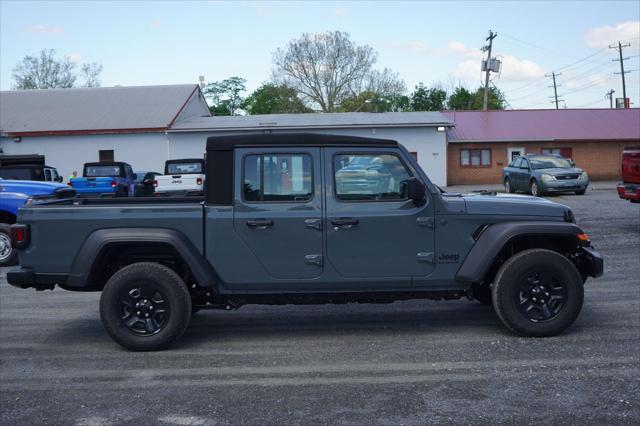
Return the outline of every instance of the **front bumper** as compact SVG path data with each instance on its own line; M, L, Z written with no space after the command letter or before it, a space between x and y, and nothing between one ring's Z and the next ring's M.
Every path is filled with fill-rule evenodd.
M554 192L561 192L584 191L587 189L589 182L586 180L573 179L569 180L559 180L547 182L540 182L539 187L542 191L551 193Z
M634 201L640 201L640 184L626 183L619 183L617 186L617 191L621 199L626 199Z
M603 275L604 269L604 260L602 255L597 251L591 247L581 247L579 254L578 252L579 269L588 276L592 277L597 278Z

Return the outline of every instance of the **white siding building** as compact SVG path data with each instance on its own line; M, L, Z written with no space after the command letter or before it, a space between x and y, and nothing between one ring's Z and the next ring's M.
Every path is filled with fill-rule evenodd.
M163 171L166 159L195 158L204 156L207 136L263 132L278 133L320 133L380 138L397 140L416 156L419 162L435 184L443 186L447 184L447 143L445 130L453 125L453 121L438 112L379 113L336 113L284 114L228 117L219 116L211 117L206 103L198 85L189 85L42 90L0 92L0 155L18 155L35 154L44 155L46 164L57 168L65 178L75 170L81 172L83 163L104 160L124 161L131 164L135 171Z

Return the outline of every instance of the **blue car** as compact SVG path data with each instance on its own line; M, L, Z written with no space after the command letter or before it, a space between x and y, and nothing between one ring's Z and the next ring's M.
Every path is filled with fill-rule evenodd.
M589 184L588 174L583 170L576 167L571 161L559 156L551 155L526 155L515 158L504 170L502 178L507 194L519 191L527 192L534 196L540 196L546 193L560 193L573 192L578 195L584 195Z
M85 163L83 170L83 177L79 178L71 178L70 184L80 196L107 196L124 197L136 195L136 181L137 177L129 164L122 162L96 162L92 163Z
M27 203L58 198L66 198L75 196L75 191L65 184L36 181L10 180L5 180L0 178L0 266L9 266L15 264L17 260L17 251L11 249L9 234L9 225L15 223L19 208Z

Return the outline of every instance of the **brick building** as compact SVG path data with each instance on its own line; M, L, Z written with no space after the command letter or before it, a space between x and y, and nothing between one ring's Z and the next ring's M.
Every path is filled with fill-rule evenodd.
M555 153L574 160L578 166L586 170L592 180L615 180L619 178L622 151L625 146L640 144L640 109L563 109L559 110L507 110L443 112L456 124L447 131L447 168L448 184L487 184L500 183L502 169L517 155L528 153Z

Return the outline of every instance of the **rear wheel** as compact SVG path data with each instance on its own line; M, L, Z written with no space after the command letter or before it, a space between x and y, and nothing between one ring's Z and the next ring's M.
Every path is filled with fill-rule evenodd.
M544 249L530 249L516 254L504 263L496 275L492 293L493 307L501 320L511 331L524 336L551 336L561 333L575 321L582 308L584 294L583 283L579 272L573 263L559 253Z
M11 266L16 264L18 259L18 255L17 250L12 248L8 225L0 224L0 267L7 266Z
M509 178L505 178L504 182L505 192L508 193L513 193L514 191L511 185Z
M126 266L114 274L105 285L100 301L100 313L103 324L113 340L127 349L135 351L147 351L163 349L173 344L184 332L189 324L192 308L190 295L184 282L174 271L160 264L143 262Z

